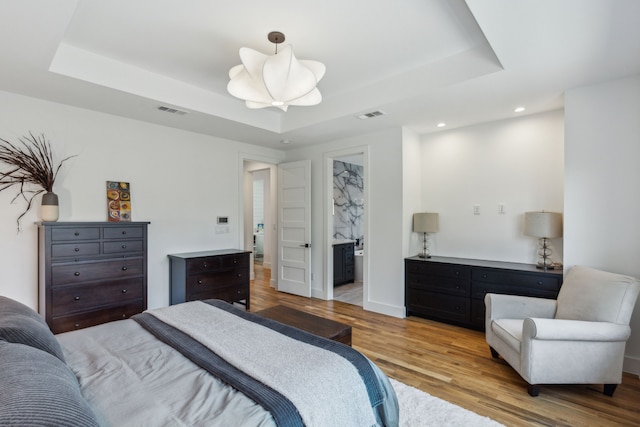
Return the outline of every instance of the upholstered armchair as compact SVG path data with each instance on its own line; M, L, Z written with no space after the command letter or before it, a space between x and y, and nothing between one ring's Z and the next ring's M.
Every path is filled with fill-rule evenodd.
M630 335L630 320L640 289L640 282L634 278L575 265L567 272L557 300L508 295L490 294L485 295L486 315L486 339L494 358L502 357L529 384L528 391L531 396L537 396L541 384L604 384L604 394L612 396L622 377L622 367L626 342Z

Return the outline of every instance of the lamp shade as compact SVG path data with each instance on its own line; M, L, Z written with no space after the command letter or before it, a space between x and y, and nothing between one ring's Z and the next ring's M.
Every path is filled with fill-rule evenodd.
M553 238L562 237L563 232L562 215L561 213L540 211L542 212L525 212L524 234L529 236L541 238Z
M325 74L326 69L323 63L309 60L297 60L290 45L287 45L280 53L270 56L246 47L241 48L239 52L242 63L232 68L229 72L230 81L227 87L230 94L245 101L247 108L258 109L273 106L286 111L289 105L308 106L319 104L323 98L316 86Z
M438 213L424 212L426 213L415 213L413 216L413 231L418 232L431 233L439 231L438 218Z

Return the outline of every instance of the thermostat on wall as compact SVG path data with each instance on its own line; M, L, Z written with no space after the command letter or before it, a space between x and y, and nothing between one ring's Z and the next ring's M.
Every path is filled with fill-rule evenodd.
M224 216L223 217L219 216L217 218L217 224L228 224L228 217Z

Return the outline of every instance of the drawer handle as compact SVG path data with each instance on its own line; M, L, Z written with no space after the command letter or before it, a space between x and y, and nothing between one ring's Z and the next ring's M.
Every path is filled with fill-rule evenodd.
M80 277L80 272L74 272L74 276L78 277L79 275Z
M203 267L206 268L207 268L207 263L205 262L203 262Z
M77 301L80 300L80 296L75 296L74 299L75 300Z
M542 285L544 283L542 281L538 281L538 285Z
M125 245L124 243L121 247L122 249L126 249L127 247L126 243Z
M122 271L127 271L128 269L128 267L127 266L123 266L122 269Z
M121 292L124 294L128 293L127 292L127 289L123 289Z
M80 234L80 233L76 231L74 234L75 236L79 236Z
M459 271L456 271L455 274L457 276L460 274Z
M122 235L126 235L127 233L127 231L122 231Z
M238 272L237 277L242 277L242 275L243 274L239 273Z
M233 261L234 264L237 264L238 262L237 258L236 260L235 258Z
M81 325L77 323L75 324L74 325L75 328L79 328L80 326Z
M488 277L486 276L488 275L484 274L481 276L485 279Z
M79 252L80 250L77 246L74 250L75 252Z
M197 282L198 284L202 284L203 283L202 280L198 280Z
M127 317L127 315L123 313L122 316L123 319L126 319Z

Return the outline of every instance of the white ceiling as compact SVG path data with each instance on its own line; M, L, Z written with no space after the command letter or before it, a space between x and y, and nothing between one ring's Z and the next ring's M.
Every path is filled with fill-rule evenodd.
M287 149L365 133L392 126L406 126L422 134L441 131L435 125L443 120L449 129L514 116L513 107L524 105L528 114L562 108L564 90L640 73L640 0L379 0L238 0L232 1L192 0L23 0L0 2L0 54L0 89L89 109L274 148ZM271 55L275 48L265 37L273 29L284 33L298 58L324 62L328 72L318 86L324 102L313 107L290 107L286 113L274 108L251 110L226 92L229 68L240 63L238 48L246 46ZM386 115L363 121L355 116L377 109ZM186 115L174 115L157 110L160 105L184 110Z

